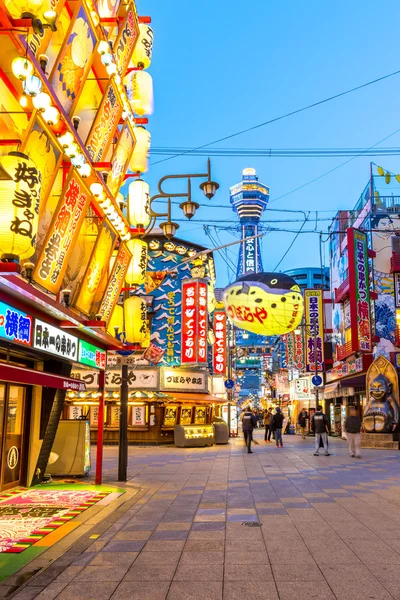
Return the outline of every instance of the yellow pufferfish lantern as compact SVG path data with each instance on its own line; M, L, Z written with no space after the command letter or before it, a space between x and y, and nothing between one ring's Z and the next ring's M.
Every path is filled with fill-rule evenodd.
M279 335L288 333L297 328L301 321L303 315L304 305L303 298L299 287L293 278L281 273L260 273L244 275L234 283L224 289L224 301L227 313L232 322L239 328L261 335Z

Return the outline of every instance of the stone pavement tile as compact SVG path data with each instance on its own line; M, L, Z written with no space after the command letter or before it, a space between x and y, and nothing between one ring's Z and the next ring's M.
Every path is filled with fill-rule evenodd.
M204 531L208 530L213 531L225 531L225 523L223 522L206 522L200 523L193 523L192 527L192 531Z
M286 581L291 582L309 582L307 581L319 582L325 580L320 570L315 562L313 564L310 562L305 563L301 558L297 559L297 555L293 555L296 561L299 560L299 562L293 563L286 561L281 561L276 563L272 562L272 569L275 580L278 582ZM314 586L319 587L317 582Z
M213 540L225 540L225 531L197 531L195 530L190 532L188 537L188 541Z
M261 552L265 551L265 544L263 539L240 539L240 551L246 551ZM236 551L238 548L238 541L232 540L226 542L225 547L226 551Z
M155 567L160 564L172 564L176 565L181 555L181 552L164 552L159 551L155 552L149 552L141 553L135 561L135 565L138 565L146 567Z
M125 531L133 531L154 530L158 526L158 522L149 521L139 522L135 521L135 522L130 521L125 525L123 527Z
M152 568L148 568L143 564L138 564L140 565L133 564L127 572L123 581L166 581L171 582L172 579L176 570L176 563L171 564L166 564L152 565Z
M222 600L222 581L202 581L192 582L194 581L186 582L176 581L172 583L167 599L170 600Z
M147 541L140 540L138 541L111 541L103 548L103 552L139 552L143 548Z
M54 582L49 585L40 593L36 596L36 600L54 600L68 584L67 582ZM16 596L17 600L22 600Z
M88 582L82 585L82 582L73 582L67 585L61 593L57 596L57 600L109 600L118 585L118 582L108 582L102 581L100 582Z
M32 600L38 596L44 588L41 586L27 586L15 595L12 597L18 600ZM12 587L8 588L8 586L4 586L4 588L0 588L0 598L6 598L10 594L11 594L14 588ZM64 583L63 588L68 584ZM3 596L2 591L4 594Z
M223 600L242 600L246 598L251 598L251 600L278 600L278 594L274 582L256 581L245 582L241 581L224 581L224 589Z
M277 581L277 586L280 600L306 600L314 598L318 600L335 600L335 597L327 583L322 581L317 584L313 581L306 582L301 580L297 582L291 581Z
M274 578L273 577L272 571L267 561L261 568L257 565L248 564L245 568L246 577L251 581L257 581L272 582ZM224 569L224 581L230 581L243 582L243 569L241 569L239 565L235 564L225 564Z
M245 551L239 550L235 551L231 550L225 551L225 564L240 564L244 566L249 564L256 565L264 565L268 563L268 555L265 549L263 552L251 551ZM240 544L238 544L238 548L240 548Z
M209 540L191 541L187 541L184 548L185 552L202 552L223 551L224 549L224 541L220 540L213 540L207 539Z
M118 587L112 596L112 600L165 600L170 585L168 582L158 581L142 581L138 582L128 581L123 581Z
M169 540L165 540L159 541L149 540L143 548L143 552L148 552L161 551L165 552L168 551L172 551L177 552L182 551L185 545L185 541Z
M380 564L398 564L400 567L400 555L386 544L380 540L368 540L360 539L356 540L352 539L346 541L351 550L364 562L368 562Z
M106 566L110 565L125 566L129 567L134 561L137 557L139 553L137 552L100 552L91 560L90 565L97 566Z
M170 530L176 531L183 530L188 530L192 527L190 522L161 522L157 527L156 531L161 531L161 530L165 531Z
M75 579L75 581L85 582L88 581L121 581L124 577L129 568L129 565L121 566L117 564L111 565L90 565L84 568Z
M180 564L224 564L224 551L210 552L187 552L185 551L181 553Z
M142 531L121 531L116 534L112 537L112 541L139 541L148 540L153 533L153 530L144 530Z
M303 520L304 521L313 521L313 526L317 527L320 522L322 522L322 517L318 513L314 507L312 508L287 508L286 510L291 519L295 522Z
M189 534L189 530L185 531L159 530L161 531L156 530L151 537L150 540L155 541L159 541L163 540L170 541L185 541Z
M217 564L209 563L206 568L200 568L196 565L190 564L180 564L177 569L174 576L174 581L222 581L224 569L223 564Z
M320 567L326 579L334 594L338 600L364 600L371 597L375 600L392 600L394 599L378 580L363 566L356 564L341 565L339 577L337 567L333 564L320 564Z

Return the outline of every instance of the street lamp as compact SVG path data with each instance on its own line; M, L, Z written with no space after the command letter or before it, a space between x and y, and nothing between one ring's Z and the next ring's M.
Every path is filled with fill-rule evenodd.
M191 219L195 214L200 205L192 200L191 193L191 179L196 178L203 178L207 180L200 184L200 188L208 199L212 199L219 187L219 184L211 180L211 162L208 158L207 168L207 172L198 174L183 174L169 175L162 177L158 183L158 193L149 199L149 203L147 208L148 214L153 218L146 230L145 235L149 233L154 226L155 222L158 217L165 217L168 219L160 224L165 236L170 239L174 236L180 225L172 221L171 214L171 198L185 198L186 200L179 205L186 218ZM164 190L162 186L165 181L172 179L187 179L187 191L183 193L169 193ZM157 213L151 208L153 201L162 198L167 199L167 212L163 213Z

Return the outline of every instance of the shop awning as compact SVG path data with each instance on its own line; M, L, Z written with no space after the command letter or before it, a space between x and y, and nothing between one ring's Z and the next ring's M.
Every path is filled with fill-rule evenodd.
M86 384L82 381L67 377L51 374L36 370L18 367L13 365L5 364L0 364L0 380L12 383L14 383L30 385L83 392L86 391Z
M328 384L324 386L324 399L329 399L337 397L338 395L337 391L339 386L339 382L335 382L337 383Z
M215 396L207 394L196 393L186 392L188 393L176 392L174 393L169 393L169 403L176 402L184 403L189 404L217 404L221 405L223 404L227 404L227 400L219 398Z

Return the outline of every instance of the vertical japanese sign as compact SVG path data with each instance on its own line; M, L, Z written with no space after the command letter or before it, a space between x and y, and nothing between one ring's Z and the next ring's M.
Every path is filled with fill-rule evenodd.
M134 5L130 4L118 37L114 45L114 50L116 62L120 76L124 77L135 47L139 34L139 27L135 10Z
M226 375L227 363L227 319L225 311L216 310L214 313L214 322L215 342L213 346L213 368L214 374Z
M306 328L305 326L306 333L305 337L306 343L306 371L314 373L317 369L317 372L323 372L325 367L324 362L324 337L323 314L323 291L316 289L305 289L304 293ZM315 363L318 365L316 370Z
M105 292L103 296L99 310L99 314L101 314L103 320L108 321L111 315L120 293L131 258L131 254L123 243L119 251L113 267L109 281Z
M293 332L289 332L291 333L286 334L286 352L287 370L292 371L294 367L294 336Z
M294 368L301 373L304 369L304 348L303 331L301 328L298 332L294 331L293 333L294 341Z
M98 110L87 140L86 145L90 157L93 162L97 162L104 159L121 116L123 107L117 91L115 83L111 81Z
M347 229L348 243L349 268L350 286L350 300L351 330L352 352L358 351L371 352L372 348L370 313L369 277L368 256L367 237L365 233L353 228Z
M256 238L246 239L244 243L244 273L252 272L256 272L257 265L256 252Z
M181 354L181 364L191 364L206 363L207 359L207 283L201 280L195 280L189 279L182 282L182 326L181 341L182 345Z
M130 123L127 120L122 128L116 145L114 151L111 161L111 171L107 180L107 185L114 197L118 192L124 180L125 174L128 168L129 162L135 146L136 142Z
M72 251L91 198L75 173L71 172L65 187L64 192L56 209L34 272L34 280L49 291L55 294L59 291Z

